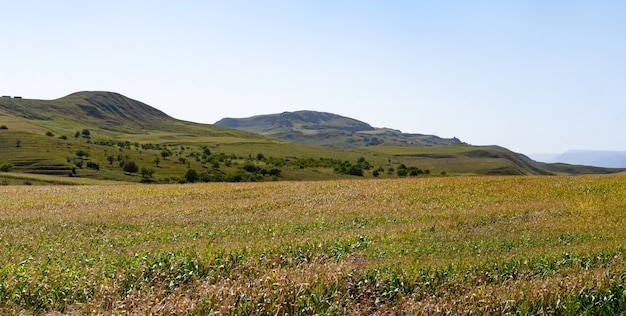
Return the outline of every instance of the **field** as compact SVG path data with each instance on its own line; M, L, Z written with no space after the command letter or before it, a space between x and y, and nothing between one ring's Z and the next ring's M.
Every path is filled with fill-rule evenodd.
M626 313L626 175L605 176L483 177L430 177L304 182L226 183L167 185L0 186L0 314L231 314L236 315L269 314L503 314L615 315Z

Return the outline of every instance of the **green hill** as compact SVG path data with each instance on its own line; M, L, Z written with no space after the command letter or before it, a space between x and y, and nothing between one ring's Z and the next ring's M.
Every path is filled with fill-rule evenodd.
M364 146L434 146L463 144L457 138L447 139L432 135L402 133L396 130L385 128L375 128L368 124L357 120L330 113L311 111L296 111L277 114L262 115L246 118L225 118L215 123L215 125L249 131L281 139L309 145L345 148Z
M76 178L130 182L242 181L297 180L317 180L362 177L398 177L399 169L406 167L407 176L430 174L554 174L607 173L625 170L538 163L524 156L499 147L478 147L464 144L455 139L446 139L425 135L409 135L390 130L375 129L365 123L327 113L305 112L281 116L284 120L273 124L300 130L302 135L289 141L263 135L257 130L253 132L206 124L201 124L179 120L141 102L110 92L79 92L54 100L35 100L1 97L0 105L0 163L12 172L35 175L31 177L17 176L0 172L0 184L87 183ZM308 137L306 133L333 138L337 132L346 138L339 137L335 147L295 143ZM340 145L346 139L354 139L353 146ZM36 175L58 176L64 179L44 177L37 178ZM375 136L382 143L371 146Z

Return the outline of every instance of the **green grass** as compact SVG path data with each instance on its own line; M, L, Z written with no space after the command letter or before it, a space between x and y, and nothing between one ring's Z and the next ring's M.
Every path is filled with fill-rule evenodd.
M140 186L0 186L0 311L4 313L60 313L257 314L560 314L592 315L619 314L626 310L625 268L626 182L624 176L584 176L578 177L451 177L347 181L247 183Z

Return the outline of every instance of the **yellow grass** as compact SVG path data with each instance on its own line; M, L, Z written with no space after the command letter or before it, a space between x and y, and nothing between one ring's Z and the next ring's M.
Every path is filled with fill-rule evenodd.
M603 313L626 307L624 246L626 242L626 177L620 175L568 177L441 177L388 180L171 185L0 187L0 312L123 313L177 314L181 313L286 314L373 314L406 313L429 314L449 313L458 314L547 313L568 314Z

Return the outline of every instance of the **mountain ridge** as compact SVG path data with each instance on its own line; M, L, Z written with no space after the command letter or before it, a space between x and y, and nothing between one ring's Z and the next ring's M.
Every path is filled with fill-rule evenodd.
M348 148L362 146L394 145L399 146L439 146L464 144L456 138L447 139L432 135L404 133L398 130L387 128L376 128L367 123L351 118L332 113L307 110L299 111L258 115L245 118L224 118L216 122L215 125L259 133L263 135L308 145Z
M530 155L536 159L536 160L548 163L563 163L601 167L612 168L626 168L626 151L600 150L584 150L576 149L574 150L569 150L563 153L541 154Z

